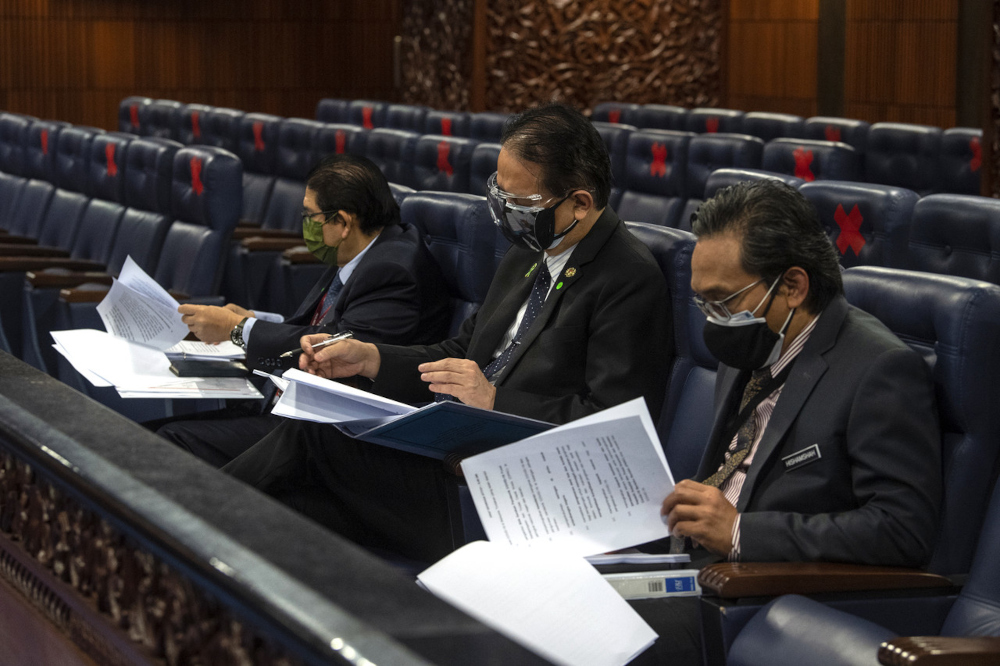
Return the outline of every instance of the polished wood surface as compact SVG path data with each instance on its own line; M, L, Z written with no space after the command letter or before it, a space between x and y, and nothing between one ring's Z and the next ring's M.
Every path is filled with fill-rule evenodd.
M879 662L887 666L994 666L1000 662L1000 637L959 637L919 636L890 639L880 646L878 654Z

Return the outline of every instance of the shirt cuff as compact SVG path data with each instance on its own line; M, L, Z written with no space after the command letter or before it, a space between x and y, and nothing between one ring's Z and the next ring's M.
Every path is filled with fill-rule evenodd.
M738 514L733 524L731 539L732 545L727 560L730 562L739 562L740 558L740 526L741 514Z
M255 318L248 318L243 327L242 332L242 337L244 344L244 348L249 344L249 340L251 331L256 320Z
M254 313L255 317L263 321L274 323L284 323L284 317L279 314L270 312L255 310Z

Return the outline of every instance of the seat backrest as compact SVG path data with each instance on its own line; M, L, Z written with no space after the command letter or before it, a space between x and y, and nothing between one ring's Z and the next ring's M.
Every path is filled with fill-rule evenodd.
M171 180L174 156L183 146L176 142L164 139L141 138L131 141L125 160L125 203L130 207L169 215L170 205Z
M745 112L738 110L700 107L688 111L686 130L697 133L742 133L742 119Z
M782 137L795 138L803 137L804 120L801 116L789 114L765 112L750 112L743 115L741 133L759 137L766 142Z
M487 196L487 181L492 174L497 171L497 162L501 147L499 143L479 143L473 150L470 167L469 183L468 192L480 196Z
M618 188L623 188L625 183L625 165L629 138L633 132L637 131L636 126L598 121L593 121L593 125L600 135L605 145L611 162L612 176L612 186Z
M22 186L20 195L10 211L7 230L14 234L37 238L41 235L42 223L52 197L55 191L55 187L46 181L35 179L30 179Z
M142 135L147 136L171 139L175 139L179 115L183 105L179 102L171 100L153 100L146 108L146 113L142 128Z
M365 155L380 168L388 181L412 187L412 168L415 146L420 135L413 132L380 128L371 131L367 138L365 149Z
M235 154L238 150L240 126L240 121L245 114L241 110L219 107L214 107L208 112L207 117L202 120L202 138L198 143L205 145L224 149Z
M91 145L95 136L99 136L105 132L95 132L89 129L81 127L70 127L64 129L60 132L53 159L52 166L54 182L58 187L82 193L87 191L87 182L89 161L91 157Z
M469 114L465 112L456 112L429 110L425 117L423 133L443 136L468 137L469 131Z
M485 298L494 274L497 233L484 198L468 194L427 192L418 192L408 196L401 205L401 221L416 226L424 236L425 242L441 269L453 302L453 316L449 335L456 334L463 321L476 310Z
M33 121L25 117L3 112L0 116L0 171L11 175L24 176L26 172L25 167L25 137Z
M957 127L944 130L942 136L940 162L938 171L940 182L938 190L942 192L976 195L981 194L982 152L982 129L974 128Z
M131 96L123 99L119 104L118 117L118 129L122 132L126 132L138 135L144 135L143 128L147 106L153 102L152 98L137 96Z
M843 181L816 181L801 186L799 190L816 208L819 220L838 252L841 265L846 268L859 265L870 265L903 268L907 266L907 244L913 208L919 197L913 192L903 188Z
M388 128L419 132L423 132L424 128L425 118L429 110L428 107L404 104L390 104L386 106L384 126Z
M384 102L368 100L354 100L348 103L347 114L340 122L348 123L361 126L367 129L372 129L385 126L385 117L386 109L388 105Z
M921 195L933 192L938 184L938 164L940 157L942 130L936 127L899 123L877 123L872 125L868 133L865 161L865 176L869 182L899 186L915 191Z
M832 141L838 141L852 145L862 158L866 152L868 132L871 126L868 122L863 121L836 117L816 116L805 119L802 137L808 139Z
M616 209L622 219L672 227L677 226L685 200L685 183L689 144L694 134L667 130L637 130L628 137L623 188Z
M356 125L344 124L323 124L316 136L316 154L318 158L336 154L364 155L368 131Z
M55 184L54 169L54 163L60 131L65 128L67 124L50 121L39 120L30 124L26 129L24 135L24 177L46 180Z
M761 139L747 135L722 133L723 134L704 134L691 138L688 149L688 158L686 174L686 184L687 198L703 198L708 176L717 169L731 167L759 169L761 165L764 143Z
M89 158L86 163L86 192L89 196L119 203L124 203L125 181L125 171L127 163L127 152L131 139L123 133L106 133L95 135L91 141Z
M631 120L631 113L640 107L640 104L613 102L603 102L594 106L591 118L593 121L597 121L610 123L633 124Z
M321 122L328 123L342 123L349 122L348 113L349 100L329 98L325 98L318 101L316 112L316 119Z
M294 118L287 118L282 120L279 126L276 166L276 175L285 178L303 182L317 161L316 150L316 139L320 130L325 125L317 121Z
M762 166L765 170L792 175L807 182L826 179L837 180L861 180L861 167L859 158L854 148L846 143L790 138L778 138L768 142L764 147Z
M984 497L988 497L995 478L1000 444L1000 381L1000 347L995 343L1000 335L1000 287L982 281L868 266L849 269L842 275L848 302L874 315L908 345L917 350L931 366L942 433L943 499L938 538L928 569L939 574L961 574L969 571L986 508Z
M718 191L742 181L753 181L767 179L778 180L796 188L800 187L805 181L799 178L782 173L757 169L723 168L712 172L706 181L704 199L707 200L715 196Z
M713 420L714 384L718 363L705 348L702 338L702 330L705 318L692 301L690 261L696 238L689 232L631 223L627 224L631 232L649 246L664 272L672 302L663 306L672 308L675 360L671 368L667 391L657 428L664 451L676 481L694 476L707 442Z
M27 179L0 171L0 229L9 229L11 221L12 212L15 208Z
M907 268L934 273L972 278L1000 285L1000 263L996 258L1000 253L1000 200L972 195L936 194L921 198L914 206L908 241Z
M389 183L389 187L395 200L397 205L401 205L404 200L410 195L416 192L413 188L393 183Z
M41 224L41 228L38 237L39 245L50 247L56 247L67 250L73 247L82 217L89 201L85 195L67 190L57 189L51 199Z
M138 208L126 208L122 216L107 259L107 268L109 273L118 275L129 255L148 275L154 275L167 232L173 220L168 214L143 210Z
M74 242L70 252L73 258L78 259L93 260L107 265L113 244L116 238L122 218L126 209L119 203L108 201L98 198L92 198L84 210Z
M266 229L283 229L289 231L301 231L301 220L300 215L306 188L304 181L285 178L276 178L273 182L267 202L260 220L261 226Z
M468 192L472 154L477 142L469 139L436 135L423 135L417 139L414 150L410 185L419 190L428 190L463 193Z
M631 123L641 129L686 130L688 110L684 107L659 104L646 104L637 108L629 114Z
M204 143L204 128L209 114L213 107L201 104L186 104L177 110L175 120L176 124L173 138L184 145L200 144Z
M245 172L272 175L276 174L276 167L279 130L283 119L278 116L260 113L250 113L244 115L239 122L237 154L243 164Z
M469 124L469 137L475 140L483 142L499 142L501 137L502 131L505 124L510 117L511 114L491 112L481 112L472 114Z

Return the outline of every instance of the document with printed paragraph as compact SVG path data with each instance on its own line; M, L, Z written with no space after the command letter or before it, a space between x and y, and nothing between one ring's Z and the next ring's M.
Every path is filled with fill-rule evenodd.
M162 351L174 346L187 336L188 328L182 321L178 302L135 263L129 256L120 274L105 297L97 306L97 310L108 332L113 336L155 348Z

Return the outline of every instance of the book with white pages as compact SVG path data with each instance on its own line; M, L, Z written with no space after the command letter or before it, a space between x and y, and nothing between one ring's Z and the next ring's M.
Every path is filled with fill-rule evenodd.
M552 428L553 424L490 410L486 410L451 401L433 403L418 408L291 368L282 375L289 383L271 412L276 415L331 424L349 436L371 443L439 459L453 452L470 455L517 441Z
M230 341L226 341L218 344L211 344L199 341L183 340L164 351L170 360L176 359L191 360L241 360L245 358L245 351Z

